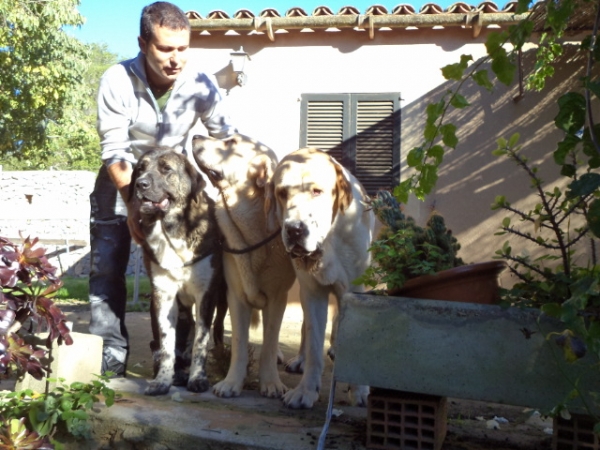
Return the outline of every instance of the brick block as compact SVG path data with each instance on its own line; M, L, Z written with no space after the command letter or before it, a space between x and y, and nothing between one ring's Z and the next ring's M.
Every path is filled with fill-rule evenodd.
M447 404L446 397L412 393L387 389L372 388L369 396L368 405L367 432L367 447L372 449L433 450L440 450L447 431Z
M64 378L66 384L70 384L76 381L87 383L94 380L101 372L102 351L103 343L101 337L94 335L82 333L70 332L73 339L73 345L57 345L56 340L48 355L50 362L50 378ZM55 382L49 382L45 379L37 380L27 373L22 379L17 380L15 391L26 389L31 389L37 392L45 392L50 391L56 386ZM36 344L44 349L48 333L41 333L35 337Z
M572 414L570 421L559 417L554 418L553 431L553 450L600 450L600 440L598 434L595 434L593 430L596 423L593 417L587 415L577 414Z

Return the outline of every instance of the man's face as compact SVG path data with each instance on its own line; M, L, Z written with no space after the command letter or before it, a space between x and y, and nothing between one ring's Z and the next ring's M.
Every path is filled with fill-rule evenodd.
M154 30L153 37L147 42L140 37L138 39L141 52L146 56L146 71L149 82L158 87L170 86L177 78L187 63L190 40L190 33L187 29L175 30L159 26L154 26Z

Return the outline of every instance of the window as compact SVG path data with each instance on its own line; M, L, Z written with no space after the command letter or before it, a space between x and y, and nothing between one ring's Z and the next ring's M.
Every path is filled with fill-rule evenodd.
M383 94L302 94L301 116L300 145L320 148L333 156L359 179L370 195L375 195L378 189L391 189L400 182L400 120L399 93L387 93Z

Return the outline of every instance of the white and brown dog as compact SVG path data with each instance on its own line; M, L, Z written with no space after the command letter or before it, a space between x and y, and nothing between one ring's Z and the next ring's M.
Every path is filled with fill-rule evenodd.
M259 364L260 393L264 396L278 398L288 389L280 380L277 366L279 333L287 302L287 293L295 279L294 269L283 245L280 232L267 231L265 211L265 188L277 163L275 153L268 147L255 140L243 135L236 135L231 139L224 141L202 136L195 136L193 140L193 154L198 165L219 192L216 202L216 217L225 238L224 255L224 268L228 288L227 297L232 323L232 342L231 363L226 378L215 385L212 392L221 397L234 397L240 395L247 374L249 330L254 313L261 309L263 322L263 343Z
M342 296L351 290L362 291L362 286L356 286L351 283L364 272L370 263L369 249L372 239L375 220L373 213L368 206L369 200L365 190L356 178L325 152L312 148L302 148L284 157L278 165L269 184L267 203L271 229L277 229L280 225L283 243L293 262L300 289L300 298L304 316L302 333L303 339L298 357L289 364L290 368L304 372L299 385L285 394L283 403L292 408L311 408L318 398L324 365L323 352L327 319L329 294L333 294L339 303ZM358 405L366 405L369 387L359 386L351 390L351 402ZM334 317L331 341L333 347L337 325Z

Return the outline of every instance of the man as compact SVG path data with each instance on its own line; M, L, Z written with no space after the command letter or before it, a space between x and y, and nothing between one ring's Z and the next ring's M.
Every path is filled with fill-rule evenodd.
M98 131L101 143L103 164L90 197L91 207L90 227L92 256L89 283L91 313L90 332L104 338L102 372L110 371L119 376L125 375L128 350L128 334L125 325L126 292L125 275L130 252L131 236L138 244L144 241L135 207L128 206L128 192L133 166L144 151L156 145L166 145L183 151L191 142L192 129L198 121L202 122L211 136L222 139L230 136L236 131L223 111L220 93L209 77L187 64L188 60L191 28L187 17L177 6L167 2L156 2L144 8L141 14L139 44L140 52L136 58L122 62L108 69L101 79L98 96Z

